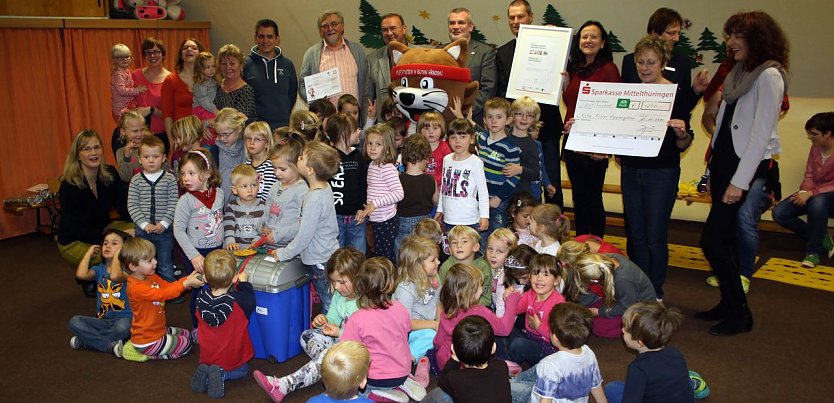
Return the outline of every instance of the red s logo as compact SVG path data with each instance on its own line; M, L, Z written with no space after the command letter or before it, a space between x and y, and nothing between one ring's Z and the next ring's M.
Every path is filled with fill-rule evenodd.
M590 85L587 83L586 83L581 90L581 93L584 94L590 94L591 90Z

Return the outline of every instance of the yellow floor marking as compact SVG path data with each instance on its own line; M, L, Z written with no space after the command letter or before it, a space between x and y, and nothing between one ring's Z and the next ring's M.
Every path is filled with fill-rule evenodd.
M816 268L810 269L800 266L802 262L779 258L771 258L758 270L754 273L753 277L758 278L827 291L834 292L834 268L827 266L822 266L818 265Z

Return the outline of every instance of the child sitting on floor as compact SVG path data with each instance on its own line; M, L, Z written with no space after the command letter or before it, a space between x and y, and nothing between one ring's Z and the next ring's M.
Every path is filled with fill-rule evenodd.
M118 261L114 261L120 250L124 241L131 237L127 233L114 229L107 229L101 246L92 244L77 267L76 278L85 281L95 281L97 285L97 317L92 317L77 315L72 317L69 323L69 330L74 334L70 340L70 346L74 349L93 349L104 352L110 352L121 358L121 351L123 340L129 338L132 315L129 302L127 298L125 276ZM90 267L90 261L93 256L100 253L102 257L103 262Z
M127 295L134 314L131 326L131 343L137 352L152 359L176 359L188 353L193 345L192 332L185 329L166 326L166 318L165 305L166 301L177 297L189 288L196 288L204 285L202 274L195 271L171 284L155 274L156 267L155 248L151 242L140 238L131 238L125 241L118 258L124 270L129 274Z
M563 303L555 306L548 316L549 325L552 333L550 338L553 345L558 351L546 357L535 366L523 372L511 380L511 387L513 402L587 402L589 392L597 403L607 403L602 386L603 380L595 354L586 344L591 331L591 315L588 309L573 303Z
M328 403L339 402L370 403L374 401L358 395L357 391L364 388L367 383L368 369L370 362L370 354L367 348L361 343L354 341L346 341L338 343L327 351L321 364L322 378L325 388L325 392L308 400L307 403Z
M679 350L668 345L672 335L679 327L683 319L682 314L675 309L667 308L659 301L634 303L623 316L623 339L627 347L638 352L638 356L629 364L625 381L612 381L604 387L606 397L610 403L631 402L650 402L689 403L695 400L685 359Z
M457 225L450 230L448 234L450 253L451 256L442 264L439 270L439 275L441 283L445 282L445 277L452 266L458 263L469 264L478 269L481 274L481 278L482 292L479 296L479 304L490 307L492 299L491 287L492 269L487 261L482 257L477 256L477 252L481 249L480 235L476 230L468 226L461 225Z
M509 402L511 399L509 383L509 370L506 362L500 359L492 357L496 350L496 344L493 330L489 322L481 316L469 316L460 321L455 327L452 336L451 358L443 369L438 380L438 388L434 389L423 402L446 402L451 400L457 403L478 402L490 401L495 402Z
M255 298L254 291L246 273L242 272L236 275L237 261L229 251L215 250L208 254L205 261L205 279L210 288L201 289L197 301L198 335L200 347L200 363L191 381L191 389L198 393L207 392L211 398L222 398L225 393L224 381L243 378L248 372L247 362L255 355L248 331L250 317L255 308Z

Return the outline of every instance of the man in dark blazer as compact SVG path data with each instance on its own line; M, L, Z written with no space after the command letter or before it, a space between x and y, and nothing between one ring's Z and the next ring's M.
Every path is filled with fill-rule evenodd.
M540 120L543 124L539 138L542 146L546 171L551 182L556 188L556 192L551 195L545 191L545 200L549 203L553 203L563 207L564 205L561 184L560 141L563 125L558 105L540 104L541 112ZM514 38L497 49L497 96L506 97L509 79L517 40ZM513 0L508 7L508 25L514 37L518 35L520 24L533 24L533 14L529 2L525 0Z
M377 114L376 118L378 122L382 115L382 105L386 100L390 98L388 87L391 81L390 75L393 64L386 44L393 40L407 45L406 36L407 28L401 15L394 13L390 13L383 16L381 22L381 33L386 46L375 50L367 56L368 66L368 73L365 81L366 87L364 92L365 96L363 103L365 107L371 102L375 102Z
M472 81L479 81L479 93L473 106L473 120L479 124L483 124L483 108L485 101L496 95L496 50L491 46L471 39L471 34L475 27L469 10L465 8L455 8L448 14L448 27L449 35L451 42L464 37L468 42L469 53L467 63L470 70Z

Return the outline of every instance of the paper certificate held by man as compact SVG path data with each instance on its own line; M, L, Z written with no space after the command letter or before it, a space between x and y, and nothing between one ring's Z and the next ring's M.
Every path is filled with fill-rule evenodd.
M582 81L580 85L580 89L574 116L575 121L571 127L565 148L581 152L649 157L657 157L667 130L667 123L670 119L678 85L672 84L631 84Z

